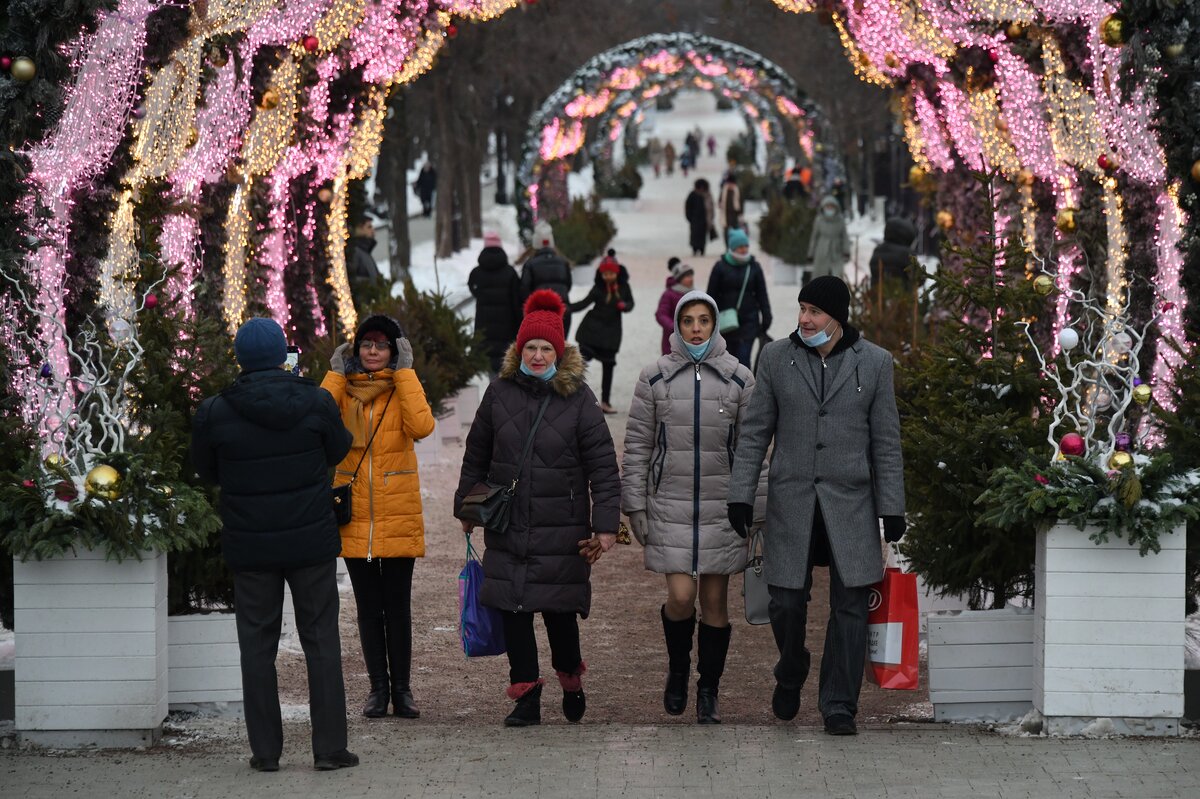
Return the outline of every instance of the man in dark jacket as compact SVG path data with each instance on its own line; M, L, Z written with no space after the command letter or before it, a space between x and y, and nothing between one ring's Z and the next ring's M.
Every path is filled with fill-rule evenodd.
M573 282L571 265L555 248L552 230L549 224L541 220L535 228L532 245L535 251L522 265L521 278L521 301L522 305L533 292L540 289L550 289L559 295L566 307L570 301L569 297ZM569 334L571 323L571 313L569 309L563 316L564 330Z
M489 376L494 379L499 371L505 352L516 336L521 319L521 294L520 279L510 263L497 233L487 233L484 237L484 246L478 257L478 264L469 274L468 287L475 300L475 332L481 334L490 358Z
M438 179L436 169L427 160L422 167L413 185L422 204L422 215L427 218L431 217L433 212L433 198L437 188Z
M279 642L285 580L291 589L299 636L307 662L315 769L330 770L359 764L358 757L347 751L347 728L338 621L339 601L336 580L336 559L342 547L333 509L328 470L348 454L352 439L331 396L313 382L281 369L287 354L283 331L273 319L253 318L240 327L235 338L235 350L242 372L232 386L201 403L193 422L192 458L199 477L221 486L222 552L234 576L235 610L240 650L246 724L252 754L250 766L259 771L278 771L283 741L275 662Z
M888 218L885 226L883 242L876 246L870 260L871 268L872 288L876 287L881 271L884 278L888 280L900 280L906 290L911 288L911 282L907 270L912 258L912 244L917 235L916 227L910 220L900 217Z

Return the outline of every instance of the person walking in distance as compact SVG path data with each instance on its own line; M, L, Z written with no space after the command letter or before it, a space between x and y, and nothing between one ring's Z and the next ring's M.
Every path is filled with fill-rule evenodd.
M724 238L728 239L731 230L744 228L742 221L743 203L736 177L731 171L722 182L719 199L719 205L722 221Z
M431 217L433 212L433 198L437 188L438 179L436 170L428 160L423 165L413 185L422 205L422 215L427 218Z
M685 294L692 290L694 283L694 269L673 256L668 262L669 275L666 280L666 286L661 296L656 312L656 319L663 330L661 347L663 356L671 352L671 337L675 330L675 312L679 299Z
M518 727L540 724L542 686L534 627L534 613L542 614L551 651L551 661L563 691L562 710L567 721L579 722L587 709L582 677L587 669L581 653L578 617L587 618L590 611L590 568L615 542L620 516L620 481L611 434L593 393L584 382L584 362L577 348L565 344L562 321L563 305L556 293L542 289L530 296L516 340L506 355L499 378L486 389L466 441L458 488L454 500L454 514L461 519L463 499L483 480L516 486L507 530L485 530L483 603L501 611L510 670L507 696L516 702L504 725ZM462 530L469 535L474 525L463 519Z
M523 259L521 274L521 292L520 301L523 305L534 291L541 289L548 289L557 293L565 306L569 303L569 295L573 284L572 266L555 247L552 229L548 222L541 220L535 225L532 243L532 253ZM569 310L564 317L564 330L570 332L571 316Z
M419 718L410 683L412 652L411 593L415 559L425 554L421 493L414 442L433 433L435 420L413 365L412 347L395 319L377 314L360 323L352 343L344 343L335 350L322 385L338 405L343 421L353 435L352 449L337 467L334 483L351 485L351 520L340 528L343 556L356 599L359 634L370 688L361 713L370 719L386 716L390 699L396 717Z
M583 318L576 336L580 351L586 361L599 360L602 366L601 410L608 415L617 411L610 403L616 356L622 340L622 315L633 310L634 302L626 273L616 259L614 249L609 249L597 268L596 278L592 289L585 298L568 306L571 311L580 311L589 306L593 307Z
M685 199L685 217L689 226L689 242L693 255L704 255L708 240L716 237L714 221L714 206L709 184L707 180L700 178L695 181L693 189Z
M869 588L884 577L878 521L881 516L886 541L898 542L905 532L903 467L899 423L893 388L893 356L887 351L866 341L848 321L850 293L842 279L822 275L800 290L798 328L789 338L767 344L759 358L756 386L742 428L730 480L728 514L733 528L743 535L752 523L754 501L763 459L773 441L774 450L769 466L764 568L770 595L769 618L779 651L771 709L778 718L788 721L796 716L811 662L805 639L813 565L829 566L830 612L821 664L818 705L829 735L856 734L856 718L867 644Z
M726 351L725 342L716 327L717 303L705 293L691 290L677 302L670 352L642 370L636 385L624 442L622 505L634 535L644 547L645 568L666 575L667 599L660 611L669 658L663 708L675 716L686 709L693 634L697 626L695 606L699 598L700 614L698 641L696 712L699 723L720 723L718 693L731 635L728 607L728 577L745 569L748 554L746 545L729 524L725 500L738 434L755 382L750 370Z
M850 244L845 221L840 205L834 196L828 194L820 202L818 215L813 225L808 252L812 272L810 277L828 276L842 278L845 264L850 256Z
M221 543L224 560L233 574L236 622L241 661L245 721L251 752L250 767L258 771L277 772L284 742L275 663L281 630L285 583L290 587L298 632L307 665L314 768L323 771L358 765L359 758L347 750L347 727L338 620L336 560L340 546L327 471L348 453L352 440L331 397L314 383L285 369L287 346L282 328L272 319L252 318L238 329L233 345L242 372L230 387L201 403L193 420L191 451L195 470L203 480L220 486Z
M771 309L762 267L750 253L748 236L741 229L733 229L728 236L728 250L714 265L710 273L706 292L715 299L720 310L736 309L739 327L723 334L730 353L746 366L751 366L751 352L756 339L767 332L772 322Z
M484 235L484 247L478 255L478 264L468 275L468 288L475 301L475 332L481 335L489 356L489 375L492 380L498 373L506 350L515 338L521 316L521 289L519 276L510 264L498 233L490 232Z

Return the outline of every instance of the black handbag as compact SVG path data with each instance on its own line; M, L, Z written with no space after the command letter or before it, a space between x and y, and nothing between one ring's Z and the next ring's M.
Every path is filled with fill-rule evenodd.
M509 523L510 510L523 465L529 453L536 432L551 397L547 393L540 406L536 417L527 437L521 457L516 468L515 475L510 484L498 484L487 480L476 483L462 500L458 517L463 520L480 524L485 530L495 533L505 533Z
M382 422L391 399L394 394L394 389L389 394L379 420L369 439L362 455L349 481L343 485L331 487L333 509L336 521L339 527L349 524L352 518L352 486L373 442L374 437L382 426Z

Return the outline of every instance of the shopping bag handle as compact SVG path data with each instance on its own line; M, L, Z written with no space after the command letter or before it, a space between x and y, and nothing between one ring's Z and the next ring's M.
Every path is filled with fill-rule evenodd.
M898 557L898 542L889 542L887 545L887 554L885 558L885 568L899 568Z
M465 533L467 549L466 554L468 562L471 560L482 561L478 553L474 548L471 541L471 533Z

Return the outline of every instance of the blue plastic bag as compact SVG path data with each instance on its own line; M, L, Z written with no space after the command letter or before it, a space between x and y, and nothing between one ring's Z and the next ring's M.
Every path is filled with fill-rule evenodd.
M473 548L468 533L467 538L467 560L459 576L460 622L460 637L466 657L490 656L504 654L506 650L502 618L499 611L480 602L480 598L484 577L483 567L478 555Z

